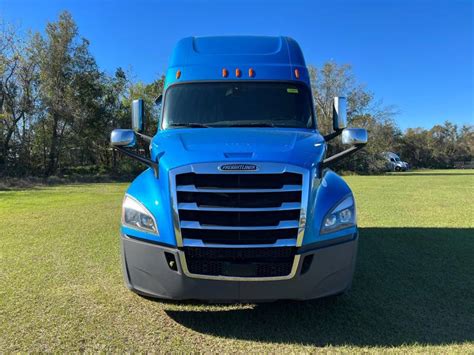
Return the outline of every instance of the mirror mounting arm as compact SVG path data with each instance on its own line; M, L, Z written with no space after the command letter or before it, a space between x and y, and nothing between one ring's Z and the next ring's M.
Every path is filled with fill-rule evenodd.
M343 130L344 129L338 129L333 132L324 136L323 137L326 142L327 142L333 139L342 134Z
M147 165L152 168L153 171L156 178L159 178L159 165L158 163L151 160L128 149L119 146L115 146L112 148L114 148L120 152L134 159L138 160L138 161Z
M139 132L135 132L137 136L138 136L146 142L149 143L151 143L152 139L152 137L146 135Z
M331 156L331 157L324 159L321 165L322 168L325 168L335 164L336 163L342 159L356 152L361 149L366 145L364 144L356 144L351 147L336 154Z

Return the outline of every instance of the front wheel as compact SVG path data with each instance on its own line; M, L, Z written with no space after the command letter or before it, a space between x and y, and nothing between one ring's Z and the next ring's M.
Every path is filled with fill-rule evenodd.
M400 172L401 170L402 169L398 166L396 166L395 169L396 172Z

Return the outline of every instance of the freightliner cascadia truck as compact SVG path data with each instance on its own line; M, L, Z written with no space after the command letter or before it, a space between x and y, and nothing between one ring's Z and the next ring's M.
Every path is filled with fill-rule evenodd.
M211 301L265 301L281 299L305 300L344 293L350 288L355 265L358 237L354 196L345 181L330 169L333 164L360 149L367 141L366 129L345 128L346 102L344 97L333 98L333 131L324 137L318 130L309 77L302 52L296 41L288 37L223 36L219 37L191 37L180 40L171 55L163 92L156 102L159 106L158 129L153 138L144 134L143 100L134 100L132 106L132 129L114 129L111 134L111 144L115 149L149 166L130 185L123 200L121 228L121 251L125 283L133 292L150 297L179 300L192 299ZM347 145L347 149L327 157L327 143L337 138ZM139 140L149 148L145 154L134 148Z

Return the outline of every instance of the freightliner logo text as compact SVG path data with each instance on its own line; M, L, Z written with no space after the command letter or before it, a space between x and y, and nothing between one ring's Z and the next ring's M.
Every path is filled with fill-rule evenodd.
M253 164L227 164L219 166L219 170L226 171L255 171L257 170L257 166Z

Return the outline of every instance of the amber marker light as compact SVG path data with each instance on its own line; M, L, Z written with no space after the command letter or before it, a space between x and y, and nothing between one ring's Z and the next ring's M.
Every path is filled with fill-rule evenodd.
M255 76L255 72L253 68L249 68L249 69L248 73L249 77L253 77Z
M181 75L181 71L179 70L177 70L176 75L176 79L179 79Z
M300 77L300 74L298 69L294 69L294 74L297 79L301 78Z
M238 67L235 71L236 78L237 77L241 77L241 71Z
M228 75L228 70L225 68L223 68L222 71L222 75L223 77L227 77Z

